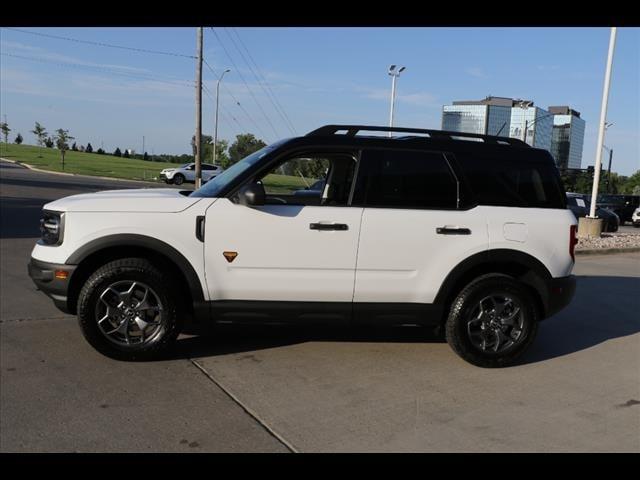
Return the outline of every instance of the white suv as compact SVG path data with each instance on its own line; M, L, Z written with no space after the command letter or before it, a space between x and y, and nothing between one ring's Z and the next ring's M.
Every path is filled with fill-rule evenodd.
M194 192L165 189L120 190L70 196L44 205L42 237L33 250L28 270L36 285L53 299L59 309L76 314L85 337L99 351L116 358L133 359L154 357L169 348L186 322L204 325L234 322L356 325L373 324L434 327L444 333L453 350L475 366L494 367L510 364L533 342L539 321L550 316L569 303L576 287L573 275L576 219L567 207L560 178L551 155L515 139L439 131L394 128L405 135L393 138L357 135L360 130L391 131L387 127L327 126L301 137L281 141L253 153Z
M165 181L166 183L180 185L185 182L195 183L195 163L189 163L179 167L163 169L160 173L160 179ZM223 171L222 167L210 164L203 163L201 166L202 170L202 181L204 183L215 177Z

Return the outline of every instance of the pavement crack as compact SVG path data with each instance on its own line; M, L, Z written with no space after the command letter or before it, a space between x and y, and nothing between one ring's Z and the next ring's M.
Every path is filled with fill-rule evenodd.
M195 359L188 359L192 364L202 372L205 376L225 393L228 397L248 414L272 436L284 446L292 453L299 453L299 451L289 442L268 425L259 415L246 405L241 402L232 392L217 380L201 365Z
M25 322L30 321L56 320L59 320L73 318L68 315L62 316L56 316L38 317L16 318L4 319L0 319L0 324L5 323Z

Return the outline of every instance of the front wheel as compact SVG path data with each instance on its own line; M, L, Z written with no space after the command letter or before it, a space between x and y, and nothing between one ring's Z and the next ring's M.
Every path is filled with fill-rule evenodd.
M81 290L78 301L78 318L81 329L86 339L96 350L109 357L124 360L144 360L157 357L169 349L179 334L180 324L176 303L173 294L177 289L167 285L166 275L148 260L140 258L126 258L107 263L90 276Z
M465 360L474 365L488 368L503 367L512 364L532 343L536 335L538 324L537 312L531 296L523 286L511 277L499 274L481 276L464 288L454 301L445 324L446 340L454 351Z
M176 185L180 185L184 182L185 178L182 174L175 174L173 178L173 183Z

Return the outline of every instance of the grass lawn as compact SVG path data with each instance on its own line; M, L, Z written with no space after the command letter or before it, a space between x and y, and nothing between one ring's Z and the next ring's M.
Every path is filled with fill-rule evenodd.
M298 176L294 176L275 174L269 174L263 178L263 184L267 192L285 194L291 194L293 191L303 189L307 187L302 178ZM318 179L307 179L310 185L314 183Z
M27 145L21 145L0 143L0 157L21 162L40 169L54 171L87 175L140 180L152 180L157 177L162 169L178 167L180 164L170 163L145 161L141 160L73 151L67 151L65 155L65 170L62 166L60 151L54 148L49 148ZM264 178L263 182L267 190L274 193L290 193L295 190L302 189L307 186L300 176L269 174ZM309 178L306 182L313 183L317 180Z
M63 171L60 151L54 148L49 148L27 145L21 145L0 143L0 157L21 162L40 169L79 174L141 180L151 180L157 178L161 169L180 166L178 164L146 161L134 159L72 151L67 151L65 155L65 167Z

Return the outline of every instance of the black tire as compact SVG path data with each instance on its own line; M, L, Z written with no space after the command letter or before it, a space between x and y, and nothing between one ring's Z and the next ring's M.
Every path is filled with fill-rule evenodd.
M173 183L176 185L180 185L184 182L185 178L182 174L177 174L173 176Z
M173 182L173 180L168 178L166 178L165 181L166 184L172 184Z
M640 228L640 223L633 223L633 227L638 228Z
M182 326L176 300L172 293L180 290L167 281L167 275L148 260L141 258L126 258L109 262L94 272L85 283L79 295L77 307L79 325L86 340L99 352L109 357L121 360L148 360L160 357L170 348L179 334ZM109 340L98 324L98 312L100 297L108 287L118 283L134 282L150 287L162 310L158 315L158 327L154 327L154 334L150 336L149 343L122 345Z
M535 338L538 326L538 314L532 297L523 285L507 275L497 274L489 274L477 278L463 289L453 302L445 326L446 340L454 351L463 359L476 366L487 368L505 367L513 363L531 344ZM479 347L474 345L467 330L467 323L482 300L490 295L507 295L515 300L520 306L521 315L518 317L522 323L521 333L513 344L496 352L484 351Z

